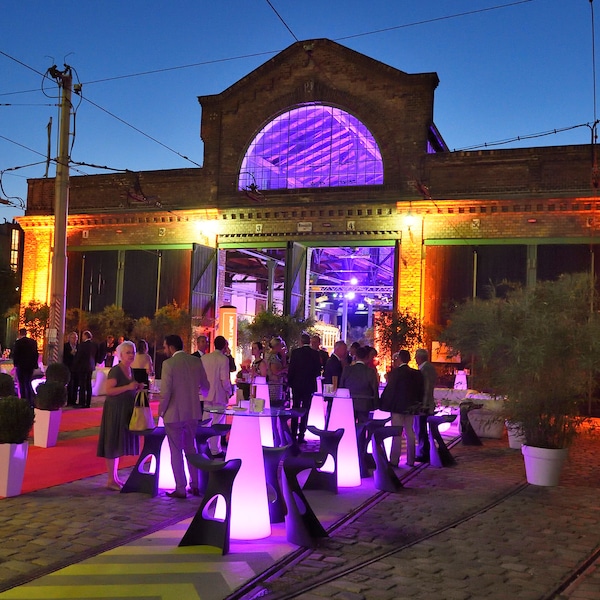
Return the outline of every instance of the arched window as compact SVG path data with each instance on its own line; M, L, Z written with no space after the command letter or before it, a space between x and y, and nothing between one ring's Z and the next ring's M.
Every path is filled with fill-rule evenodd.
M252 141L242 162L239 179L239 189L243 190L255 186L260 190L310 188L374 185L383 184L383 165L379 148L369 130L354 116L338 108L321 104L312 103L299 106L280 115L268 123Z

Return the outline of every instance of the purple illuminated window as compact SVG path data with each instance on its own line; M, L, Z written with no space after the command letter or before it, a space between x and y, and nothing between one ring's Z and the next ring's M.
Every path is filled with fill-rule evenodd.
M260 190L375 185L383 184L383 165L379 148L369 130L358 119L346 112L337 108L320 104L306 104L279 115L265 126L252 141L241 165L238 189L243 190L255 185Z

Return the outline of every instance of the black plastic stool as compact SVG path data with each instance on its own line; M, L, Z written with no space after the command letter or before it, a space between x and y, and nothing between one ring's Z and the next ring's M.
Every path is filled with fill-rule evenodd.
M207 471L209 475L207 488L202 501L193 519L178 546L203 545L208 545L221 548L223 556L229 552L230 534L231 506L232 489L235 478L241 466L242 459L233 459L225 462L210 460L198 454L187 456L188 461L201 471ZM214 512L219 496L224 499L226 508L224 520L214 518Z
M289 456L283 460L283 468L282 487L287 509L285 517L286 535L288 541L299 546L315 548L321 538L329 537L310 506L297 479L299 473L316 466L316 457L303 454L299 456Z
M272 447L267 447L263 446L263 454L269 506L270 523L279 523L284 522L286 511L286 506L281 487L279 476L279 465L285 458L289 452L291 445L286 446Z
M330 491L336 494L338 493L337 475L338 469L338 447L344 433L344 429L342 428L332 431L320 430L313 426L306 427L310 432L319 437L319 451L302 453L301 456L303 455L315 458L315 464L309 476L304 485L304 489L317 489ZM321 469L324 465L328 457L332 457L334 467L332 472L322 471Z
M158 496L158 492L160 465L160 457L161 447L166 435L165 427L156 427L155 429L140 433L144 438L143 449L136 463L127 480L121 489L121 493L127 493L136 492L148 494L152 497ZM154 474L144 470L146 466L153 458L155 461L155 469Z
M378 427L372 434L373 446L373 456L376 464L376 468L373 474L375 487L379 490L394 493L400 491L403 487L388 459L384 443L385 438L401 435L403 427L393 426Z
M427 417L427 422L429 426L430 454L430 465L436 467L448 467L454 465L456 461L452 456L446 444L439 431L439 425L443 423L451 423L456 419L456 415L434 415Z
M384 419L371 419L357 425L357 434L358 450L361 478L366 478L370 476L369 470L377 467L373 456L367 452L369 442L371 439L374 431L384 426L390 421L391 417Z

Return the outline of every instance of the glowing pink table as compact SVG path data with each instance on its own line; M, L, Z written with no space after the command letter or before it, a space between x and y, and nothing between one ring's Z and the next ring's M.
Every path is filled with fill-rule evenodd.
M271 527L269 515L267 489L261 438L261 418L268 418L267 422L271 424L271 417L289 414L286 410L266 409L260 413L234 409L220 410L212 409L208 412L218 412L233 416L232 425L226 452L226 460L238 458L242 459L242 464L234 483L232 491L230 538L241 540L251 540L264 538L271 535Z

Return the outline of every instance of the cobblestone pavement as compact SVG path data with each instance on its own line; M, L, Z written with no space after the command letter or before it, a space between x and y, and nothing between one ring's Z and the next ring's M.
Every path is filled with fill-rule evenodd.
M558 596L548 596L583 560L600 547L600 439L585 434L572 449L559 487L549 488L525 485L523 460L520 452L507 448L506 440L485 440L482 447L457 446L452 450L458 465L448 469L427 468L414 477L399 494L392 494L347 525L338 530L318 548L273 577L264 587L262 598L290 597L290 590L305 589L306 581L324 583L296 597L307 600L329 598L344 600L384 600L402 598L460 600L475 599L505 600L514 598L535 600L548 597L577 600L600 599L600 567L589 569L581 579Z
M1 500L0 529L0 592L83 559L127 542L143 534L165 527L195 514L201 499L191 497L185 502L174 500L163 495L153 498L144 494L121 494L105 489L106 474ZM129 471L124 469L122 475Z
M400 493L385 495L382 500L335 530L319 548L302 553L296 561L279 565L279 571L261 589L250 592L243 598L284 598L295 590L306 589L306 582L323 583L297 597L309 600L328 598L339 600L382 600L404 598L445 600L474 599L533 599L588 600L600 598L600 570L598 562L558 596L548 595L595 550L600 549L600 433L582 435L572 449L559 487L545 488L525 485L523 461L520 451L510 450L505 440L485 440L482 447L455 446L452 451L457 461L456 467L444 469L424 468L411 478ZM0 517L0 592L194 515L199 503L196 497L182 503L162 496L153 499L142 494L118 494L104 489L105 474L4 500Z

